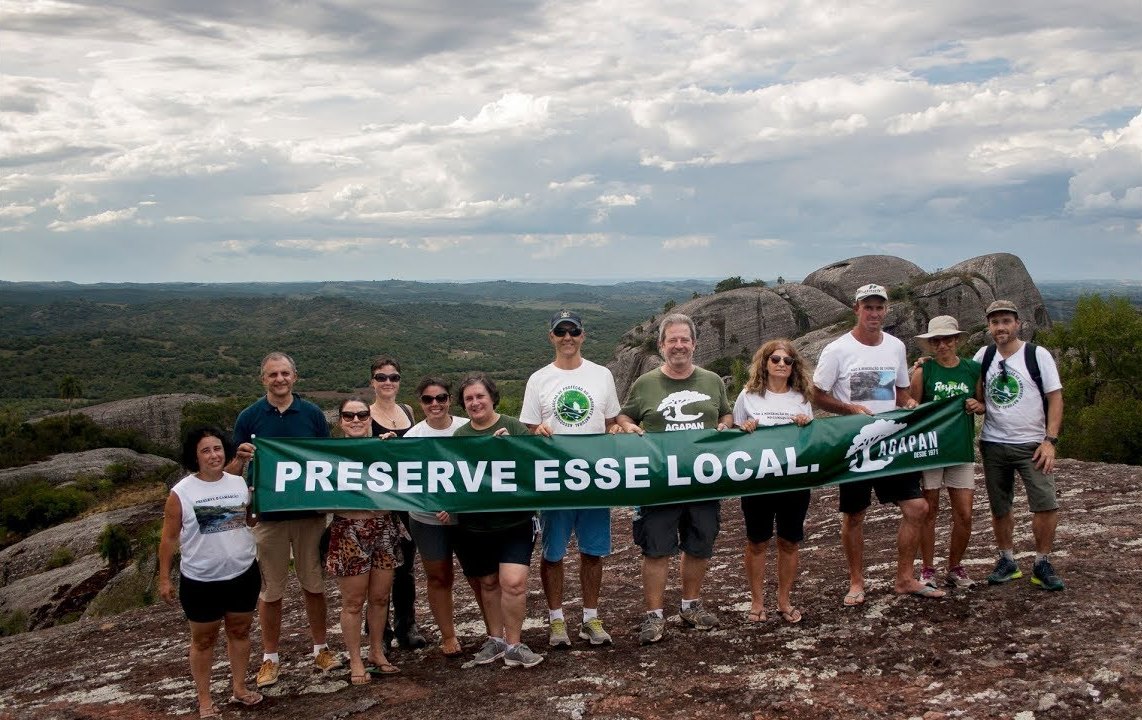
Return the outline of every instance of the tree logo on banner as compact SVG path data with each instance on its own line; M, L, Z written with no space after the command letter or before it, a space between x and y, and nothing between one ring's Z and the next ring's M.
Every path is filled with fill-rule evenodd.
M888 466L894 459L893 454L873 460L870 455L872 448L882 441L905 429L907 424L885 419L879 419L869 424L864 426L855 437L845 454L846 459L851 456L849 467L852 472L871 472L880 470Z

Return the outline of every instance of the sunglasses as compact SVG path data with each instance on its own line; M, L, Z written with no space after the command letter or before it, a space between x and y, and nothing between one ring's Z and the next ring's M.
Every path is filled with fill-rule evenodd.
M398 373L387 374L383 373L375 373L372 377L373 380L377 382L382 382L389 381L395 383L400 382L402 376Z
M568 328L558 327L552 330L552 332L556 337L562 337L569 335L572 337L579 337L583 332L581 328L575 327Z
M933 345L950 344L954 344L956 340L957 336L951 335L953 336L943 336L931 338L928 342Z
M450 396L446 393L440 393L442 394L432 395L425 394L420 396L420 400L422 404L427 405L434 404L432 403L446 404Z
M792 366L795 362L794 358L787 356L783 356L771 355L769 358L769 362L773 364L778 365L783 363L787 366Z
M364 420L369 418L371 413L368 409L364 411L358 411L354 412L348 411L341 411L340 414L341 419L345 421L360 420Z
M1000 380L1005 382L1008 378L1008 372L1006 364L1006 361L1001 359L998 363L1000 370Z

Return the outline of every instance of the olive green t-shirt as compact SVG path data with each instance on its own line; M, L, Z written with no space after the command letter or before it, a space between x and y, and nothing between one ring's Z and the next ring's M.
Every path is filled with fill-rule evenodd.
M458 514L458 523L461 528L473 531L486 532L507 529L530 522L534 513L530 511L492 511L490 512L470 512ZM454 431L453 437L468 437L491 436L501 428L505 428L509 435L525 436L531 433L530 429L516 418L501 414L496 423L489 427L478 430L472 427L470 422Z
M721 417L732 414L732 405L728 399L724 383L717 374L695 366L693 374L683 380L676 380L669 377L659 368L650 371L637 378L631 387L621 412L632 419L648 432L655 432L698 429L717 429Z

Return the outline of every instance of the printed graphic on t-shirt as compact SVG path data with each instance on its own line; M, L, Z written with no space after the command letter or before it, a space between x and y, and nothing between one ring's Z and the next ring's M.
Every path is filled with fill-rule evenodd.
M553 403L553 414L563 424L570 427L578 427L589 421L594 407L594 402L586 389L579 386L569 386L562 389L555 397Z
M933 382L933 393L935 401L960 396L971 395L972 391L965 382L956 380L948 381L939 381Z
M1007 407L1016 404L1022 396L1023 392L1022 384L1016 375L1010 372L1006 373L1000 372L992 376L988 383L987 393L992 403L998 407Z
M849 378L850 392L850 399L855 402L864 401L883 401L894 400L896 396L895 386L896 370L888 369L879 370L863 369L852 373Z
M195 505L194 510L195 516L199 526L199 532L204 535L234 530L245 526L245 506Z
M702 413L690 414L683 412L683 408L690 404L712 399L709 395L691 390L684 390L672 393L662 400L657 408L667 421L684 422L697 420L702 417Z

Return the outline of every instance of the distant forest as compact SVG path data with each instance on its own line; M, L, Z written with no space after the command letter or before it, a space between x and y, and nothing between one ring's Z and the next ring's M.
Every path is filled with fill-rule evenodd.
M713 281L638 282L599 286L518 282L426 283L390 280L374 282L215 284L142 284L0 283L0 407L23 416L64 409L60 384L67 375L77 379L82 389L78 405L160 393L195 392L218 397L254 397L262 392L256 377L258 360L272 348L292 353L300 367L299 392L348 392L366 387L370 360L381 353L398 357L406 376L405 393L409 398L417 379L426 372L453 376L480 369L502 380L522 380L551 358L545 327L551 313L565 305L583 314L589 333L584 355L600 363L608 362L623 332L672 305L715 290ZM1069 319L1079 292L1115 293L1142 307L1142 284L1041 284L1052 319Z

